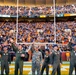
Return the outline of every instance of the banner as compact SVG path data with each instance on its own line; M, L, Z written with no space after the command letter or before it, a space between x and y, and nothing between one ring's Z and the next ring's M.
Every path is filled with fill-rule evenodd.
M4 15L0 14L0 17L10 17L10 15Z

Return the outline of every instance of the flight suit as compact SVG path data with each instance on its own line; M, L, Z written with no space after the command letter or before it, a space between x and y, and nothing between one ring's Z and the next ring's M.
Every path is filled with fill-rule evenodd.
M60 51L55 51L53 52L52 53L52 63L53 67L52 74L50 75L55 75L56 71L57 73L57 75L61 75L60 68L60 63L62 63L61 56L61 55Z
M72 45L73 45L70 41L68 45L70 49L70 66L69 71L69 75L72 75L73 71L74 67L75 69L75 75L76 75L76 53L74 49L73 50Z
M5 53L6 52L0 52L1 56L1 75L4 75L4 68L5 70L6 75L9 75L9 64L11 64L11 56L9 52Z
M18 75L18 68L20 71L20 75L23 75L23 63L24 57L21 57L21 54L25 54L26 55L25 51L21 50L20 52L18 49L13 43L12 45L13 49L16 53L16 57L15 64L15 75Z
M46 67L46 75L49 75L49 68L50 58L49 54L48 57L46 54L44 57L44 60L41 71L41 75L43 75L44 70Z

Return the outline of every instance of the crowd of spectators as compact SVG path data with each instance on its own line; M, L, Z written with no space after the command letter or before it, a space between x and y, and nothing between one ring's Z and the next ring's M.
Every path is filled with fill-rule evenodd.
M0 6L0 15L9 15L16 16L17 14L17 7L13 6Z
M19 22L21 23L18 23L18 31L17 42L20 43L30 43L34 42L39 43L54 43L55 41L55 36L54 31L55 33L54 23L52 22L38 22L32 23L34 22L30 23L24 22L26 23L22 22ZM76 38L76 22L74 21L69 21L67 22L57 22L56 25L56 42L59 44L67 44L69 40L70 35L71 36L75 38ZM0 43L3 43L5 41L10 39L8 38L13 38L16 42L16 23L12 22L0 22Z
M56 14L71 14L76 13L76 5L72 4L70 5L68 5L56 6Z
M11 38L15 39L16 35L14 34L16 29L16 23L12 22L0 22L0 44L6 41L7 39L8 41L10 37Z
M29 16L33 17L43 15L48 15L46 16L54 15L54 7L52 6L19 6L18 9L18 15L21 16L27 16L31 17ZM62 14L69 13L67 14L72 13L76 13L76 5L74 4L70 4L72 5L65 5L59 6L61 5L57 6L56 6L55 10L56 9L55 13L56 11L56 14ZM16 16L17 14L17 7L15 6L0 6L0 14L3 15L9 15Z
M18 42L27 42L27 43L32 42L36 42L39 43L37 42L42 43L54 43L55 41L55 37L54 30L55 32L54 23L50 22L41 22L39 23L19 23L19 27L18 31L19 29L18 34ZM57 22L56 25L56 42L59 44L67 44L69 41L69 37L71 36L75 38L76 38L76 22L74 21L69 21L67 22Z
M20 22L18 26L18 37L17 42L20 43L27 43L34 42L39 43L37 42L43 43L47 42L49 43L54 42L54 24L51 22L42 22L30 23L26 23ZM67 45L60 45L63 44L68 44L69 40L70 35L71 36L75 38L76 38L76 22L74 21L70 21L66 22L57 22L56 25L56 40L59 45L59 49L62 51L67 51L69 50ZM0 22L0 50L2 50L2 48L6 45L8 45L8 48L11 53L12 57L11 59L13 59L13 56L15 56L15 52L13 52L13 50L11 46L10 40L11 38L13 39L15 44L17 43L15 43L16 41L16 23L14 22ZM28 51L29 49L30 51L30 44L22 44L23 50L27 51L27 55L26 59L25 59L26 61L31 59L31 55ZM48 44L50 45L47 45L43 46L43 44L39 44L39 46L40 52L41 50L44 56L44 51L45 49L49 49L50 51L53 50L52 45Z
M70 35L71 36L73 37L71 38L76 38L76 22L74 21L70 21L66 22L57 22L56 27L56 39L57 43L66 44L69 42Z
M54 42L54 24L51 22L38 22L36 23L19 23L18 26L18 42L28 42L26 43L32 42L43 43Z

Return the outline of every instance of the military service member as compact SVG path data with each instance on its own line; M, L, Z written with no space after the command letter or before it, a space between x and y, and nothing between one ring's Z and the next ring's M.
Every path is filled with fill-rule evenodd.
M56 71L57 73L57 75L61 75L60 68L61 62L62 64L61 58L61 54L59 50L58 51L58 46L56 45L52 46L54 47L54 51L52 53L52 64L53 68L52 73L51 75L55 75Z
M22 50L22 46L20 44L17 48L13 43L13 40L11 39L12 46L13 50L17 53L16 54L15 67L15 75L18 75L18 68L20 71L20 75L23 75L23 61L25 57L25 53L26 55L25 51Z
M69 75L72 75L74 67L75 69L75 75L76 75L76 43L74 39L70 39L70 41L68 45L70 50L70 64Z
M11 56L9 52L8 53L8 49L6 45L3 49L3 53L2 51L0 51L1 57L1 75L4 75L4 68L5 70L6 75L9 75L9 64L11 64Z
M45 50L45 54L43 63L41 71L41 75L43 75L44 70L46 67L46 75L49 75L49 69L50 59L49 50Z
M40 48L38 46L34 46L33 50L31 51L33 51L32 60L32 75L36 75L35 72L37 69L37 75L40 75L40 67L42 63L42 54L38 49Z

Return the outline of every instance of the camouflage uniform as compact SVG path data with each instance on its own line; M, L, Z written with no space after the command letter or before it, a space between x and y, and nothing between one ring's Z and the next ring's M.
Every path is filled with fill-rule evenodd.
M42 59L42 54L39 50L38 52L34 51L33 53L32 60L32 75L35 75L35 70L37 70L37 75L40 75L40 66Z

